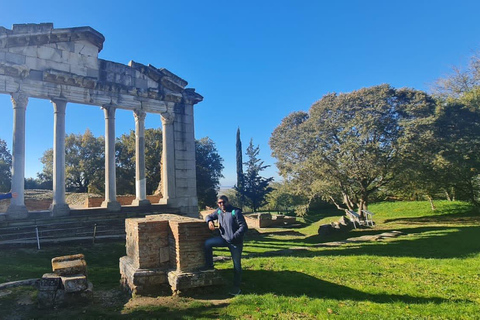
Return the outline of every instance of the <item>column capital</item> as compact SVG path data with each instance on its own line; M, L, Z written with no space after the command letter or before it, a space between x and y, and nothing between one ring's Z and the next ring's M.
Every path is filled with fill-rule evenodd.
M162 113L161 116L162 125L169 125L174 123L175 117L175 113L173 112L165 112L167 113Z
M146 117L146 112L142 110L135 109L134 112L135 121L144 121Z
M52 99L50 100L53 105L54 109L54 113L65 113L66 107L68 101L63 99Z
M116 107L112 105L104 105L100 107L103 109L104 109L105 119L115 119L115 115Z
M11 95L11 99L13 106L14 109L19 108L21 108L26 109L28 102L29 99L28 96L23 93L12 93Z

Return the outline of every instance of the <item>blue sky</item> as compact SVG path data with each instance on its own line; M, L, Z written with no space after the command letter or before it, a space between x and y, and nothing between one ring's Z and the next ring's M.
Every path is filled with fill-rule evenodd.
M236 180L235 155L236 129L240 127L244 152L251 138L254 144L260 146L260 158L272 166L262 174L279 178L268 144L271 133L289 113L301 110L307 111L313 103L329 92L347 92L365 87L386 83L399 87L408 87L428 91L434 80L449 74L452 67L464 65L480 44L479 1L406 0L400 1L319 1L296 0L288 1L207 1L158 0L154 1L44 1L0 0L0 25L10 29L13 24L53 22L55 28L90 26L105 36L104 48L99 54L100 58L126 64L131 60L169 70L188 81L205 100L195 106L195 134L197 139L208 136L215 142L225 166L222 186L232 186ZM53 146L53 107L49 101L31 98L27 109L26 164L26 177L34 177L43 168L39 160L45 150ZM97 136L104 135L104 114L99 107L68 104L66 121L67 133L82 133L88 128ZM13 113L9 95L0 95L1 120L0 135L11 150ZM116 117L116 131L117 137L135 127L132 112L118 110ZM159 115L147 115L146 128L161 127Z

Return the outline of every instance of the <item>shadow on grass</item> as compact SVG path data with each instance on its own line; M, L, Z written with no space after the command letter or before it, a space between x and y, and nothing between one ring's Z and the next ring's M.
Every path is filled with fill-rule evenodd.
M229 303L225 303L214 305L202 305L194 303L189 306L181 309L164 306L151 306L143 309L139 309L132 311L127 314L119 315L114 318L121 319L195 319L199 318L206 319L219 319L220 316L223 319L235 319L235 317L231 317L220 311L226 307Z
M385 225L386 224L394 222L413 223L422 223L420 224L429 223L465 223L463 222L472 223L480 223L480 215L468 214L455 214L455 210L450 210L453 212L448 214L448 212L444 214L431 216L432 215L422 217L402 218L388 219L384 220Z
M437 259L458 258L463 258L480 253L480 226L456 227L451 227L440 226L436 227L422 227L400 228L395 229L406 234L390 241L385 246L385 241L378 242L374 241L361 242L353 243L354 247L347 244L334 247L326 247L320 251L314 251L309 249L315 248L314 244L326 242L324 237L320 242L318 236L313 236L306 239L299 240L295 239L288 241L291 249L286 249L284 241L276 239L266 239L265 248L275 249L261 253L253 253L247 256L253 257L258 256L279 256L284 255L289 256L310 257L322 255L353 256L351 255L368 255L394 257L437 258ZM361 232L341 234L336 237L329 237L327 241L343 241L349 238L370 235L377 235L384 232L388 232L390 230L376 230L371 229ZM309 246L297 249L291 247L297 243L301 246L306 244ZM261 246L263 242L258 241L252 246ZM245 252L248 252L248 242L245 247ZM411 237L419 237L414 239Z
M305 295L311 298L334 299L343 300L372 301L378 303L385 303L389 304L393 301L398 301L410 304L410 303L421 304L433 303L452 302L451 300L435 297L423 298L406 295L384 294L370 294L344 286L325 281L299 272L289 271L259 271L248 270L244 271L245 289L245 293L265 294L269 293L277 295L288 296L300 296Z

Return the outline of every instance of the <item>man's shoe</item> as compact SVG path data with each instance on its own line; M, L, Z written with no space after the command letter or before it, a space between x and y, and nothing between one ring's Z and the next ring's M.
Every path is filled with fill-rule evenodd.
M241 289L236 287L234 287L229 293L229 295L233 296L237 296L237 295L241 294Z
M208 271L213 271L215 270L213 266L204 266L200 268L197 270L201 272Z

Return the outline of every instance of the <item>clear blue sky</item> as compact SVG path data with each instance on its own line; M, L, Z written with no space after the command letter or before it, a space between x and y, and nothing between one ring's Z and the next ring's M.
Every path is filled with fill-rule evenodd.
M409 87L427 91L436 78L449 74L451 67L465 65L473 52L480 48L480 1L407 0L397 1L323 1L317 0L235 1L183 0L131 1L47 1L0 0L0 25L10 29L13 24L53 22L55 28L90 26L104 35L106 39L99 58L126 64L131 60L168 69L189 82L205 99L195 107L195 133L197 139L208 136L215 142L225 164L223 186L232 186L236 179L235 156L236 129L240 127L244 151L251 139L261 149L260 158L272 166L263 176L279 178L268 144L271 133L284 117L294 111L306 110L328 92L347 92L361 88L386 83L399 87ZM49 101L31 99L27 109L26 164L26 177L34 177L43 168L39 160L45 150L53 146L53 108ZM99 107L68 104L67 109L67 133L83 133L87 127L97 136L104 135L104 117ZM1 118L0 138L6 140L11 151L12 141L12 108L9 95L0 95ZM118 136L134 128L133 113L119 110L117 114L116 132ZM148 115L146 127L161 127L160 116Z

